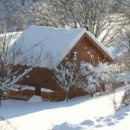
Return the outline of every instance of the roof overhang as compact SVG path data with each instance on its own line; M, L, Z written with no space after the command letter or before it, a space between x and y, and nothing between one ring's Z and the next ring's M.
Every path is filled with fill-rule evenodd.
M89 34L88 32L84 33L84 36L86 36L98 48L98 50L100 50L104 54L104 57L106 57L108 59L109 62L114 62L114 58L111 53L107 50L107 48L104 47L104 45L102 45L102 43L95 38L93 34L91 35L91 34ZM93 36L92 36L93 35Z

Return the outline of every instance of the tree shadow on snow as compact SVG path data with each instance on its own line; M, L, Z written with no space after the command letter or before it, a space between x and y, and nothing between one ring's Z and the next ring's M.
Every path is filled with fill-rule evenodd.
M87 100L91 100L90 95L89 97L87 96L82 96L84 97L80 97L72 99L67 102L66 101L56 102L50 102L46 101L40 102L31 102L19 100L12 100L14 99L4 100L2 102L2 106L0 108L0 115L4 117L6 119L8 119L21 116L28 114L37 112L42 111L48 109L48 110L51 109L55 109L59 108L68 107L72 106L77 105L86 101Z

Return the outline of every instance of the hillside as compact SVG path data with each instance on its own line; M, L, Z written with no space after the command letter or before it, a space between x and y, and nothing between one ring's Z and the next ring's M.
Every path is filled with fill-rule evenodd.
M129 125L130 115L130 106L127 107L116 113L114 113L112 98L113 100L113 94L109 94L109 95L100 96L96 95L95 96L94 98L86 97L88 96L73 99L68 102L51 102L43 101L38 97L34 97L29 101L6 100L3 101L3 105L0 109L0 114L3 120L0 121L0 125L2 129L3 130L6 128L9 130L25 130L29 129L34 130L84 130L98 130L96 129L103 130L120 130L124 129L124 125L125 126L125 130L129 130L130 124ZM122 96L123 92L122 90L118 90L116 94L116 99L118 99Z

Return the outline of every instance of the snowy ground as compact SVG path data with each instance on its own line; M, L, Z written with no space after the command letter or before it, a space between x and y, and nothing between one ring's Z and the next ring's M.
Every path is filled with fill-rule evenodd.
M121 81L125 81L126 83L130 81L130 71L129 71L122 73L118 74L115 76L117 80Z
M99 96L92 98L86 97L88 96L73 99L68 102L50 102L42 101L37 97L33 99L30 100L30 102L26 101L12 100L5 100L1 103L4 104L0 108L0 119L1 117L0 126L0 130L111 130L121 130L126 129L124 130L129 130L130 126L130 106L125 108L120 111L114 114L113 103L112 104L113 95L111 94L103 96ZM120 96L122 96L123 91L118 91L116 95L116 99L119 99Z

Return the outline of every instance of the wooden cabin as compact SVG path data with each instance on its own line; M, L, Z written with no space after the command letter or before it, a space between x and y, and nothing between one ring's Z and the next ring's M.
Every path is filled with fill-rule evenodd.
M50 27L32 26L28 28L16 42L16 45L22 44L21 49L19 53L20 57L16 63L17 65L23 56L22 55L26 53L26 56L29 56L30 54L34 54L34 56L39 54L41 55L39 64L36 65L32 64L33 68L31 72L27 75L20 81L19 80L18 84L34 86L36 89L35 94L40 95L42 95L42 98L51 101L57 101L64 100L65 96L65 93L63 89L62 89L54 78L54 74L51 70L51 67L56 66L57 66L66 60L71 59L71 54L72 56L73 52L77 52L77 58L78 62L83 61L91 62L96 65L97 63L102 62L111 62L113 61L113 57L111 55L103 45L89 32L84 29L64 29L62 28L58 29ZM79 96L86 95L87 93L77 87L76 87L71 90L70 97L71 98ZM20 62L22 66L24 63ZM24 42L20 42L23 40L24 38ZM26 65L31 65L30 63ZM45 89L40 89L43 88Z

